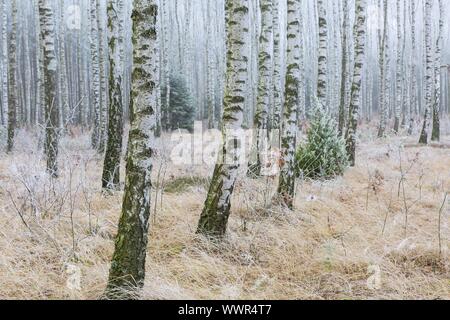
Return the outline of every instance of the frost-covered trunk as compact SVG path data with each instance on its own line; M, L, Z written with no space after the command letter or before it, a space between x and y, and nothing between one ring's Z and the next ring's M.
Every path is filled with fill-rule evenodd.
M396 73L396 90L395 92L396 96L394 116L394 132L398 134L400 127L400 123L402 100L402 57L401 42L402 38L401 17L401 0L396 0L397 28L397 50Z
M379 60L380 70L380 77L379 82L380 86L379 95L379 103L380 121L378 133L378 137L381 138L385 135L388 117L388 108L389 102L387 98L389 93L389 88L387 78L389 77L388 73L389 71L387 67L388 58L389 50L388 41L389 43L388 34L388 0L383 0L383 13L384 21L383 34L382 39L380 45L380 56Z
M346 134L346 140L347 152L351 165L354 166L356 158L356 135L359 116L359 112L361 104L361 88L364 59L366 36L366 10L367 0L355 0L355 7L356 21L354 30L355 38L355 60L353 72L353 79L351 89L351 94L349 110L349 121Z
M431 25L432 13L432 0L426 0L425 7L425 44L426 66L426 76L425 74L426 82L425 105L424 118L422 130L420 138L418 143L424 144L428 144L429 129L431 114L433 106L433 72L434 74L433 65L433 59L432 36L432 29Z
M281 161L282 165L280 175L278 189L278 194L280 198L287 207L293 208L294 197L295 193L295 153L298 124L299 96L300 70L300 61L301 51L300 47L301 39L299 16L300 12L300 0L287 0L287 59L286 63L287 67L285 89L284 115L283 124L283 131L281 141L282 153L282 157Z
M411 0L411 3L409 4L409 8L411 19L411 46L412 52L410 76L411 80L411 85L409 115L408 133L410 136L413 132L414 126L414 116L417 115L418 108L417 93L417 79L416 66L417 60L416 62L417 55L416 50L417 52L416 35L416 0Z
M438 37L436 43L435 66L435 94L433 106L433 117L432 134L431 141L440 141L440 119L441 97L441 66L442 38L444 27L444 9L443 0L438 0L439 6L439 13L440 17L439 20L439 26Z
M59 28L60 32L59 58L60 64L60 75L59 73L60 92L61 98L60 125L61 129L65 124L69 123L70 116L69 107L69 100L68 83L67 74L66 51L66 41L65 37L66 33L66 22L64 1L62 1L62 6L60 14L60 24Z
M279 0L273 0L273 67L273 114L271 128L276 131L280 132L281 127L282 113L282 92L281 57L281 42L280 23ZM279 142L279 133L277 139Z
M18 102L17 91L17 81L16 77L17 69L17 32L18 34L17 25L17 0L12 0L11 3L12 8L11 25L11 29L9 38L8 49L8 120L7 152L12 152L14 146L15 134L17 122L17 106Z
M41 26L42 41L44 56L43 60L44 70L44 80L45 122L46 135L45 140L45 150L47 158L47 170L53 177L57 177L58 173L58 168L57 164L59 135L58 131L59 125L59 107L57 104L57 68L55 23L55 19L51 0L40 0L39 7Z
M327 64L328 32L327 28L326 3L322 0L317 0L319 25L319 36L318 69L318 78L317 93L317 97L321 106L325 110L327 110L327 95L328 85Z
M118 190L120 186L120 165L122 153L123 123L122 74L123 70L122 65L120 34L123 30L120 17L120 9L122 0L111 0L108 4L107 10L108 16L108 32L109 54L109 66L110 70L109 81L109 108L108 135L106 151L104 160L104 164L102 180L102 187L106 190Z
M2 10L1 40L2 52L2 58L1 63L2 67L1 72L1 91L2 95L1 97L2 101L1 112L1 116L2 124L5 125L8 121L8 60L8 46L7 19L6 0L2 0L1 6Z
M145 267L150 213L151 173L153 165L154 143L154 134L156 127L156 114L157 90L159 75L158 57L159 53L157 29L158 7L156 0L134 0L132 16L133 22L133 44L134 48L133 59L131 110L131 124L125 186L122 211L110 272L106 296L111 299L124 298L133 298L133 290L141 288L144 284L145 276Z
M261 20L261 32L259 42L258 71L259 75L257 103L257 107L254 117L253 127L254 131L253 142L253 148L250 161L248 165L248 176L260 176L262 164L262 154L267 147L268 137L268 126L270 106L270 96L272 85L272 48L273 30L272 26L273 20L272 9L273 11L272 0L260 0Z
M339 135L342 136L344 132L347 108L346 102L347 90L347 83L350 76L348 67L349 59L348 44L348 40L349 34L348 34L350 15L349 0L343 0L344 3L343 8L344 17L342 29L342 46L341 69L340 98L338 127Z
M97 0L90 0L90 15L91 21L90 40L91 62L91 100L94 118L93 121L93 130L91 140L92 147L98 149L99 145L100 137L100 116L101 112L100 97L100 76L99 53L99 40L98 29L97 6Z
M231 207L231 198L236 181L240 164L240 149L243 142L241 129L243 122L243 113L246 100L247 78L248 65L249 61L247 47L250 24L249 15L249 0L226 0L227 30L227 69L226 76L227 80L223 114L222 127L223 145L211 182L206 202L198 224L198 232L205 235L221 237L225 234Z
M108 137L108 104L107 81L107 55L108 53L105 42L105 30L103 22L103 14L101 10L101 5L99 0L96 4L97 10L97 22L98 28L99 50L100 93L100 129L99 136L98 149L99 153L104 153L105 147Z

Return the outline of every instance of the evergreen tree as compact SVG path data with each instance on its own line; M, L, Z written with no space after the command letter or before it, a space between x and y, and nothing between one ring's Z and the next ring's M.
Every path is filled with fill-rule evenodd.
M161 90L162 106L162 122L164 130L169 131L180 129L185 129L191 132L193 130L195 117L195 109L190 92L183 77L171 76L170 79L170 89L169 106L166 102L167 98L167 92L168 88L167 85L163 86ZM169 107L169 110L166 108Z

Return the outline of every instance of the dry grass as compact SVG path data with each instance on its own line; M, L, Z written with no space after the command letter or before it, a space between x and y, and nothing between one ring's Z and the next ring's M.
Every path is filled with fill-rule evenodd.
M275 181L241 179L236 189L228 235L223 244L212 244L195 235L196 224L206 194L204 183L209 168L173 168L160 170L160 164L155 165L155 178L176 186L181 176L186 190L167 193L158 197L157 212L153 217L148 251L147 278L142 297L146 299L450 299L450 217L448 203L442 212L439 244L439 211L445 195L450 189L450 154L447 149L413 146L414 139L392 138L382 141L363 142L358 156L359 166L348 170L343 178L328 182L303 182L299 184L295 212L288 212L269 204ZM89 141L87 135L63 141L64 148L61 155L62 177L57 181L49 181L44 173L40 154L23 131L18 148L13 156L0 155L0 299L97 299L105 287L121 201L121 194L105 197L101 195L99 187L101 158L88 149ZM69 290L66 284L71 265L81 268L81 291ZM372 268L380 269L381 285L371 290L367 284ZM402 167L405 192L400 181ZM399 148L403 144L411 144L406 149Z

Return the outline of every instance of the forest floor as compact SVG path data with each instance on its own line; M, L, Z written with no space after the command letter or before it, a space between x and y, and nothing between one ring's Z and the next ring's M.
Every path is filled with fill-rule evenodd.
M417 137L391 137L381 140L373 139L376 127L362 128L361 144L358 149L358 166L347 170L344 176L332 181L303 181L298 183L295 211L291 212L269 204L277 182L271 178L256 180L241 177L235 190L228 234L224 242L219 244L210 243L195 234L197 222L202 209L211 168L165 166L160 163L155 163L154 180L165 186L164 194L153 195L153 209L148 253L146 281L142 299L450 299L450 201L443 206L445 193L450 191L450 149L436 146L419 146L415 144ZM105 288L114 245L113 241L120 213L122 193L106 196L100 192L102 158L89 148L89 134L76 133L71 137L63 139L60 157L61 177L53 181L46 176L41 152L36 150L38 143L32 133L21 131L18 138L17 149L13 155L0 154L0 299L98 299ZM448 130L440 145L450 145L450 136Z

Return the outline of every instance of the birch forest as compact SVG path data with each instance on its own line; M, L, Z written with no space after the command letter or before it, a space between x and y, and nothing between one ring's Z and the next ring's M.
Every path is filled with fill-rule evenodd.
M441 0L0 0L0 299L151 300L263 300L450 299L450 1Z

